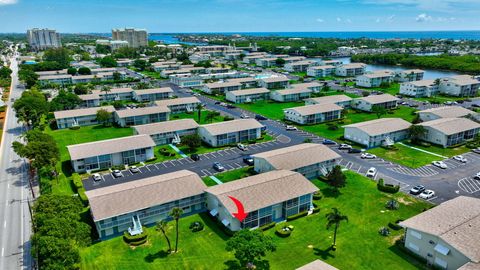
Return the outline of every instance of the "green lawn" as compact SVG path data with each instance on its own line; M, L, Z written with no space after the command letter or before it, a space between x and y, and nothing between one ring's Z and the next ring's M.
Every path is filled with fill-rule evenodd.
M271 101L258 101L258 102L247 104L246 103L242 104L236 104L236 106L255 113L260 114L268 118L278 120L282 120L284 116L283 111L284 109L293 107L304 106L304 101L292 102L288 102L282 103Z
M278 250L267 256L271 269L294 269L318 258L340 269L390 269L395 270L426 269L392 243L404 232L391 230L391 235L387 237L380 236L378 232L379 228L399 219L405 219L421 212L431 205L401 193L393 195L379 192L374 182L360 175L347 171L347 186L341 190L341 195L333 195L326 184L317 180L312 181L323 191L324 198L316 202L321 209L319 213L288 222L296 228L289 238L281 238L275 235L273 229L264 232L273 238ZM229 238L221 233L206 214L188 216L180 220L179 253L172 255L165 255L166 243L161 233L148 229L150 241L142 247L129 248L120 237L97 243L81 250L81 269L227 269L234 259L233 254L225 251L225 240ZM349 223L341 223L337 237L337 251L329 251L333 235L333 230L326 230L326 215L333 206L349 217ZM206 225L203 231L195 233L190 232L188 228L190 223L201 219ZM392 211L385 209L385 204L392 197L400 202L400 210ZM170 239L174 242L174 223L170 222L168 232Z
M68 129L54 130L47 128L45 132L53 136L57 143L60 153L60 161L57 165L57 170L61 173L57 180L52 181L45 179L41 181L49 181L51 185L51 191L58 194L71 194L75 193L70 177L71 176L70 157L66 146L71 145L122 137L130 136L134 134L132 128L125 128L105 127L101 125L97 125L95 126L89 126L81 127L77 130Z
M393 95L397 95L399 93L400 89L400 84L398 83L392 83L390 86L385 88L379 87L366 88L360 87L357 86L357 88L369 91L377 91Z
M210 123L210 121L206 122L206 117L209 111L210 110L202 110L201 114L201 118L199 122L198 116L198 112L186 113L173 114L170 116L170 120L187 119L193 119L199 124L206 124L225 121L223 116L218 116L214 118Z
M429 146L427 147L410 144L407 142L403 142L406 144L421 149L438 154L443 156L452 157L456 155L460 155L468 152L472 150L468 148L464 145L452 148L444 148L440 146L434 145ZM436 160L440 159L442 158L436 158L438 159Z
M341 126L345 125L357 123L377 119L377 116L373 113L363 112L359 112L351 110L348 110L343 120L335 122L331 122L337 124L338 128L337 130L329 130L327 123L314 125L298 126L298 127L307 131L333 140L337 140L344 135L344 128ZM398 117L410 122L416 117L411 113L416 110L411 108L402 106L397 109L392 111L381 118L393 118Z
M243 178L256 174L252 167L246 167L238 169L237 169L217 174L214 176L217 178L223 183L225 183ZM202 178L205 183L209 186L217 185L218 184L214 181L208 176Z
M421 167L425 165L429 164L434 161L441 159L440 157L419 151L400 144L395 144L396 150L389 150L385 148L381 147L374 148L367 151L385 159L408 167L415 168Z

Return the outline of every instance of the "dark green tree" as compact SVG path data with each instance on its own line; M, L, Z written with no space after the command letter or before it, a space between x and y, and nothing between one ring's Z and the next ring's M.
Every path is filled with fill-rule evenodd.
M60 90L57 96L52 99L50 103L50 111L66 110L70 110L75 108L82 103L82 100L74 93L63 90Z
M171 243L169 238L168 237L166 232L168 227L168 222L165 220L161 220L156 223L156 229L157 231L161 231L167 242L168 246L168 252L171 252Z
M387 109L385 107L377 105L373 105L371 111L372 109L372 112L376 114L377 118L380 119L383 115L387 114Z
M64 48L53 48L45 51L43 57L44 61L50 62L54 62L58 63L61 67L62 68L68 68L70 63L70 58L68 49Z
M104 109L99 109L96 114L96 120L101 123L105 126L107 126L110 122L112 118L112 113L111 113Z
M78 70L78 74L83 75L89 75L91 74L91 70L87 67L80 67Z
M342 171L341 167L338 165L337 165L327 174L327 178L329 185L333 186L336 189L334 190L338 190L338 188L344 187L346 183L346 177Z
M37 169L44 168L53 168L60 159L60 153L56 142L52 136L48 134L43 133L37 129L33 129L26 132L24 137L25 137L26 144L16 141L11 144L13 149L20 157L28 158L31 162L32 167Z
M69 67L67 70L67 73L73 76L74 75L76 75L77 71L77 69L73 67Z
M102 67L106 67L110 68L113 67L117 67L118 65L118 64L114 58L110 56L106 56L100 60L99 63Z
M267 252L272 252L276 250L276 247L271 237L265 235L259 230L254 230L244 229L237 232L227 241L226 248L227 251L233 251L235 258L239 261L240 265L249 268L253 268L256 262L262 259L261 258L266 256Z
M201 146L201 139L199 135L197 134L190 134L192 135L187 135L182 137L182 144L187 145L190 151L194 151L199 147Z
M275 64L278 66L282 66L285 65L286 61L282 58L278 58L275 60Z
M36 90L31 90L29 91L24 91L21 97L15 101L13 107L16 113L16 116L19 120L32 127L37 127L40 123L40 121L45 114L49 112L49 105L43 93Z

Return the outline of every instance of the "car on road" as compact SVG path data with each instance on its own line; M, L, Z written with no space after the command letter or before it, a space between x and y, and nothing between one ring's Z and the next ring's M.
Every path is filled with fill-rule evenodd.
M374 178L377 172L377 169L375 167L371 167L371 169L370 167L366 173L366 176L372 178Z
M377 156L373 154L367 153L363 153L361 156L362 159L373 159L377 158Z
M446 163L442 161L433 161L432 164L433 165L439 168L443 169L447 169L448 167Z
M239 143L237 144L237 148L243 151L247 151L247 146L243 144Z
M112 174L114 178L118 178L123 176L122 172L119 170L114 170L113 169Z
M197 154L193 154L189 157L193 160L196 161L200 160L200 156Z
M194 93L193 96L201 96L201 94L199 93Z
M340 144L338 148L340 150L347 150L352 149L352 146L348 144Z
M139 173L140 171L138 167L136 166L132 166L129 168L130 172L135 173Z
M476 108L480 107L480 104L479 104L474 103L470 105L475 108Z
M435 192L432 190L424 190L419 196L420 198L425 199L429 199L435 196Z
M480 172L478 172L473 178L473 179L478 180L480 180Z
M322 142L322 144L327 145L336 145L336 142L332 141L333 140L324 139Z
M221 103L220 101L217 101L213 104L218 105L222 104Z
M214 162L212 167L217 171L221 172L225 170L224 166L220 163L218 162Z
M260 121L263 120L267 120L267 118L261 115L257 114L256 116L255 114L255 119Z
M452 105L455 104L451 101L445 101L444 104L447 105Z
M245 119L251 118L248 116L250 115L245 114L241 114L240 118Z
M236 106L229 104L227 106L228 109L235 109L236 107Z
M227 103L222 102L218 105L225 107L227 106Z
M299 130L294 126L287 125L285 128L287 131L294 131Z
M92 177L95 182L100 181L102 180L102 176L101 178L100 174L96 173L95 172L92 176Z
M244 157L243 158L243 162L248 165L251 166L255 165L254 164L254 160L252 156L246 156Z
M363 151L361 149L353 148L352 148L348 150L348 153L353 153L351 154L356 153L360 153Z
M410 194L417 195L418 195L423 192L426 188L422 185L418 185L410 189Z
M467 161L467 160L464 156L460 155L457 155L453 157L453 159L462 163L466 163Z
M473 149L472 152L479 154L480 154L480 148L475 148L477 149Z

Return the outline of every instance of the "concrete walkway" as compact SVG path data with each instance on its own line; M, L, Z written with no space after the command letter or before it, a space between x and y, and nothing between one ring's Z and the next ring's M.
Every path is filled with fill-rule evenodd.
M210 178L218 184L222 184L224 183L219 180L219 179L212 175L213 176L209 176Z
M402 145L409 148L422 152L436 156L446 159L449 157L445 156L444 156L431 152L418 148L412 146L406 145L400 142L398 144Z
M173 144L169 144L169 146L181 156L183 157L181 158L186 158L189 157L185 154L178 148L174 145Z

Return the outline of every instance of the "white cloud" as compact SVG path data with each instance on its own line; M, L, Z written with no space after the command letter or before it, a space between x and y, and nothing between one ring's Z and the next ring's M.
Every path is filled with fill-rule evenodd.
M339 17L336 18L337 22L341 22L343 20Z
M347 19L345 20L347 23L351 23L352 22L351 19Z
M316 21L320 23L323 23L325 21L323 19L319 18L317 18Z
M427 13L422 13L417 16L415 20L418 22L423 22L432 21L432 17L426 14Z
M19 1L17 0L0 0L0 6L5 5L10 5L15 4Z
M380 17L379 19L378 17L375 22L378 23L382 22L381 21Z
M366 4L383 5L393 5L405 7L414 7L418 8L422 10L451 12L461 10L469 10L476 9L480 8L480 1L476 0L362 0L362 2Z

